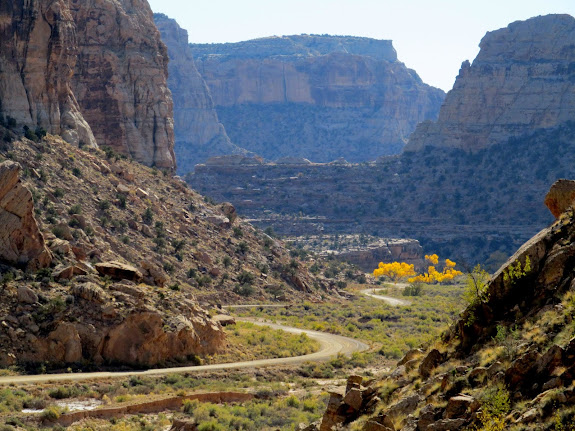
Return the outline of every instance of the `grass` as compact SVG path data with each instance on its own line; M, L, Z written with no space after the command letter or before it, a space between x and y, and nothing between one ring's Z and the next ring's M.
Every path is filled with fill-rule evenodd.
M266 326L257 325L249 322L237 322L236 325L226 327L226 337L228 345L226 352L206 358L206 362L211 363L220 363L297 356L309 354L319 350L320 345L319 342L310 338L305 334L294 334L281 330L276 330Z
M291 326L328 332L368 341L376 345L381 345L380 353L390 359L398 359L408 350L430 342L443 330L451 324L464 306L462 285L425 285L422 296L410 297L411 305L404 307L391 306L382 301L359 294L359 290L374 286L356 284L349 288L358 295L343 306L335 306L331 303L310 305L305 303L286 309L281 308L249 309L241 311L241 316L260 317L283 322ZM386 295L405 299L400 290L387 288Z

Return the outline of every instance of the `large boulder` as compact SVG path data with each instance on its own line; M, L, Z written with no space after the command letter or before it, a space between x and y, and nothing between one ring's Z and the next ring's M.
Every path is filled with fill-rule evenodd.
M108 262L99 263L95 265L96 270L103 276L108 276L113 279L118 280L124 279L138 282L142 280L143 276L141 272L133 266L119 262L115 261Z
M573 206L575 199L575 181L564 179L558 179L551 187L545 198L544 202L556 219L565 211Z
M34 216L32 193L20 182L19 173L21 168L19 164L11 161L6 161L0 164L0 260L16 265L24 265L31 270L48 267L52 260L52 256L45 243Z

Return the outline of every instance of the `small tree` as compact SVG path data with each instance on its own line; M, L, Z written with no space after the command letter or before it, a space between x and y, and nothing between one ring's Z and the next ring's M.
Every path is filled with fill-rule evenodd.
M490 277L489 273L478 264L474 268L474 269L466 274L466 286L464 294L464 297L468 304L473 305L487 302L489 298L489 294L487 290Z

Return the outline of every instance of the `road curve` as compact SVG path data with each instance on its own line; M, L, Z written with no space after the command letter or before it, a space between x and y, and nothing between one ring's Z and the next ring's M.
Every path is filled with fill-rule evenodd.
M353 353L367 350L369 346L357 340L337 335L304 329L300 329L262 321L256 321L252 319L237 319L236 320L248 321L260 325L268 326L274 329L279 329L296 334L306 333L310 338L320 341L320 350L311 354L293 357L268 359L230 363L177 367L158 369L152 369L143 371L78 373L8 376L0 377L0 385L50 382L77 381L94 379L128 377L133 376L154 376L185 372L192 373L196 372L229 369L256 368L275 365L286 365L297 364L310 361L317 362L326 361L340 354L349 355Z
M373 293L376 289L371 288L369 289L365 289L361 290L361 293L367 296L380 300L382 300L393 306L407 306L411 305L411 301L404 300L383 295L378 295ZM398 284L397 287L405 287Z

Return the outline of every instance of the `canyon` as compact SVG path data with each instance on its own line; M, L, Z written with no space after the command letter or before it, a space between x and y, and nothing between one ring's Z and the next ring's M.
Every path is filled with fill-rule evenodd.
M443 91L423 83L416 73L399 61L391 41L339 36L300 35L296 36L273 37L231 44L189 44L198 70L208 87L217 113L231 140L234 144L270 160L286 157L302 157L317 162L328 162L341 157L351 161L365 161L381 155L399 153L418 122L436 118L444 95ZM177 93L187 86L185 79L172 84L172 93Z

